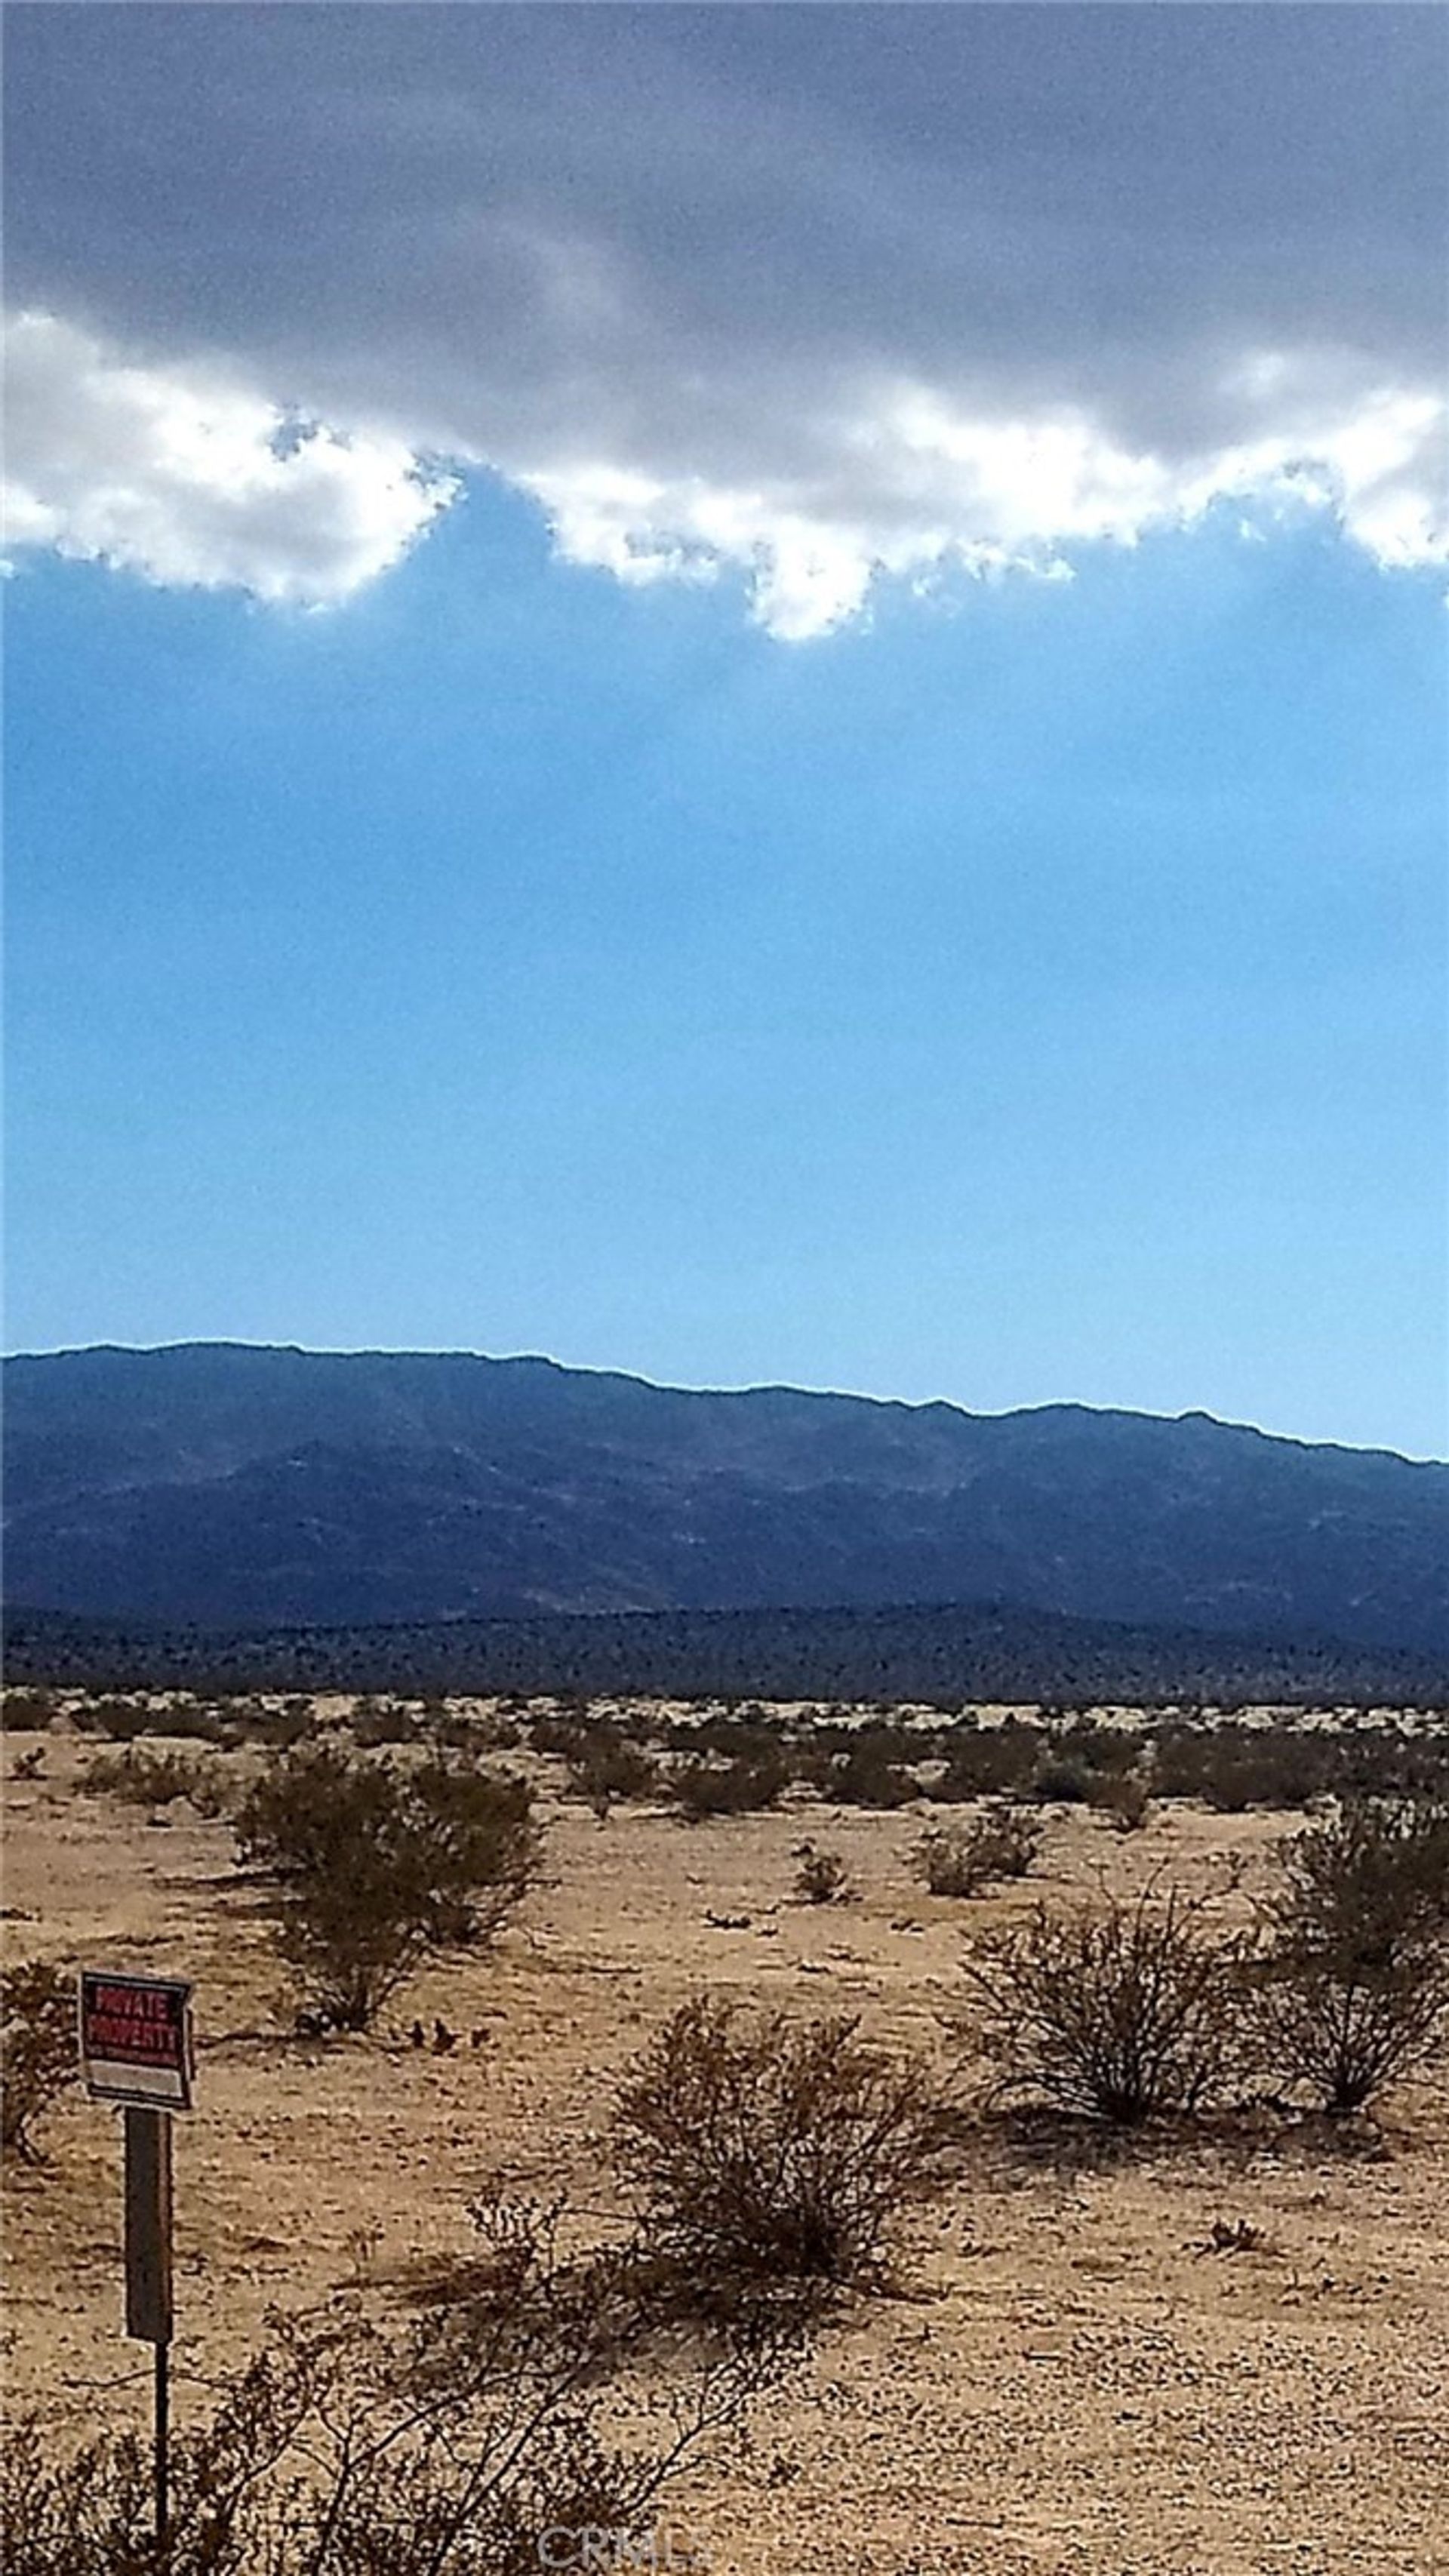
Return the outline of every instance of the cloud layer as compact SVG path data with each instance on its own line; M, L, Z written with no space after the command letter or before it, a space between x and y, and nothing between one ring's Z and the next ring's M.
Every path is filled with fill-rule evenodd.
M294 417L213 367L131 364L81 330L48 315L19 314L8 328L6 540L12 547L47 546L66 557L101 561L163 585L241 588L268 602L324 605L343 600L393 565L457 490L455 480L425 467L397 437L340 433L317 422Z
M334 602L393 564L453 496L449 466L492 471L539 502L562 554L636 583L742 574L762 624L804 639L859 613L882 576L927 583L950 569L1063 571L1084 542L1134 540L1226 501L1256 516L1318 507L1386 567L1444 559L1444 52L1433 10L1022 9L325 8L21 13L11 33L10 278L28 308L12 362L12 544L48 543L169 581L234 584L267 599Z

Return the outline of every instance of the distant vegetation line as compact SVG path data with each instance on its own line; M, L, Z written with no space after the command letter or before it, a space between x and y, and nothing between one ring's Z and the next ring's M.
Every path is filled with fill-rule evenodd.
M15 1606L5 1616L5 1667L9 1680L88 1688L187 1688L478 1694L584 1694L851 1701L1129 1703L1197 1701L1219 1705L1442 1707L1449 1699L1449 1660L1325 1639L1265 1640L1083 1620L993 1605L883 1609L628 1613L210 1632L104 1621Z

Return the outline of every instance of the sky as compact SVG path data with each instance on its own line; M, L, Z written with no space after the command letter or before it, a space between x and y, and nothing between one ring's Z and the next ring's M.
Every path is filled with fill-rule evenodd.
M7 1346L222 1339L525 1351L692 1384L807 1383L992 1410L1062 1399L1242 1419L1303 1438L1449 1452L1449 923L1444 440L1449 21L1436 6L512 7L25 5L7 13Z

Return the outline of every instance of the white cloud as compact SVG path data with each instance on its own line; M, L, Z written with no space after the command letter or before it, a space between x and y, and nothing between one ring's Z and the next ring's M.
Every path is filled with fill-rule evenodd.
M1270 513L1313 508L1330 513L1352 540L1387 568L1414 568L1446 559L1446 514L1437 506L1448 405L1432 396L1370 386L1357 393L1339 386L1316 407L1294 386L1303 418L1202 455L1126 450L1085 413L987 420L956 409L928 385L913 385L835 419L833 445L823 445L814 467L770 489L621 472L601 462L517 474L546 511L561 555L631 582L711 578L723 566L745 573L758 622L787 642L819 637L858 614L880 577L928 581L953 566L980 576L1010 570L1062 578L1073 547L1098 540L1132 545L1156 527L1191 524L1224 499L1259 505Z
M926 588L951 573L1065 575L1081 548L1192 522L1221 502L1257 531L1309 508L1388 569L1446 559L1441 60L1431 13L1407 11L832 10L386 11L339 4L327 11L155 12L124 41L106 12L22 12L11 39L11 275L31 304L12 379L13 540L103 557L162 581L235 582L267 599L337 600L394 564L452 496L449 469L493 472L540 505L561 555L633 585L741 576L762 626L800 641L857 618L882 580Z
M56 316L25 312L8 329L6 540L12 548L47 546L67 557L100 561L165 586L242 589L268 602L321 606L344 600L397 562L458 489L455 480L428 467L396 436L338 431L297 417L213 366L137 364Z

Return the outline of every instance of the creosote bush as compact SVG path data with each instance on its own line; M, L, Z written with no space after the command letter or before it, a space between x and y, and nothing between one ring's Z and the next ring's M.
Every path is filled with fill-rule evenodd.
M31 1958L0 1970L0 2145L29 2163L41 2160L30 2131L77 2077L78 2054L76 1989L74 1977L46 1960Z
M1236 2027L1242 1995L1242 1944L1210 1932L1200 1903L1170 1889L1160 1900L1152 1889L1132 1900L1112 1898L1064 1910L1040 1903L1025 1921L981 1938L965 1958L965 1974L984 2053L995 2072L997 2095L1041 2102L1060 2110L1128 2126L1154 2114L1194 2111L1216 2092L1233 2069Z
M1112 1829L1123 1834L1136 1833L1148 1824L1152 1811L1151 1793L1147 1781L1139 1771L1126 1770L1106 1774L1095 1783L1090 1803Z
M805 2284L869 2287L884 2276L894 2229L910 2206L942 2186L954 2109L925 2058L869 2044L851 2014L800 2024L782 2015L747 2016L731 2001L704 1996L678 2010L629 2070L617 2099L611 2137L615 2165L634 2203L642 2239L704 2305L728 2309L774 2287Z
M1292 1838L1280 1856L1279 1882L1263 1907L1264 1947L1255 1975L1255 2023L1265 2068L1276 2082L1306 2086L1330 2112L1360 2109L1389 2083L1429 2061L1449 2034L1449 1809L1429 1800L1342 1800L1330 1817Z
M923 1838L915 1856L915 1866L931 1895L967 1899L980 1893L993 1882L1024 1877L1031 1869L1041 1846L1042 1828L1039 1821L1004 1801L993 1801L966 1826L929 1831Z
M1336 1787L1342 1780L1344 1756L1338 1736L1220 1722L1212 1725L1172 1722L1158 1728L1152 1743L1152 1790L1161 1799L1199 1798L1217 1813L1240 1814L1255 1808L1278 1810L1304 1806L1313 1798Z
M263 1867L273 1878L278 1944L308 2002L340 2029L363 2029L429 1950L487 1943L523 1897L535 1872L539 1845L528 1788L521 1782L436 1755L406 1766L316 1742L275 1761L241 1804L234 1819L240 1859Z

